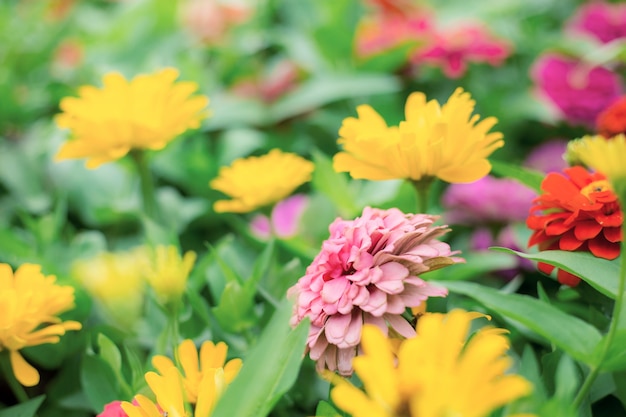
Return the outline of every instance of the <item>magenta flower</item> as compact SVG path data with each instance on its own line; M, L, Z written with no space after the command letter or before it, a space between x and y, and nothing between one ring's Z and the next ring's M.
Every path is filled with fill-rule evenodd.
M427 64L440 66L447 77L452 78L459 78L465 73L469 62L486 62L494 66L500 65L511 53L511 47L509 43L495 37L480 25L471 25L465 24L438 34L434 43L418 51L412 58L413 64Z
M602 43L607 43L619 38L626 38L626 4L621 4L617 3L613 4L600 1L592 1L581 6L566 26L569 31L585 35L590 35Z
M451 252L449 245L436 239L450 230L443 226L431 226L438 217L422 214L405 214L397 209L382 210L366 207L360 217L353 220L336 219L329 227L330 237L323 242L321 251L307 269L305 274L287 293L297 299L291 322L293 327L306 317L310 317L311 323L307 346L311 359L316 360L318 371L327 368L347 376L352 373L352 358L358 354L363 323L376 324L386 335L389 327L406 338L415 335L414 329L402 315L408 307L417 307L430 296L447 296L447 290L430 284L417 275L465 260L452 256L459 252Z
M446 211L444 218L447 223L468 225L485 224L505 224L517 221L522 222L526 220L532 201L537 195L532 189L512 179L505 178L501 179L489 175L477 181L465 184L451 184L446 190L442 198L442 204Z
M296 194L277 203L274 207L271 214L271 219L264 215L260 214L256 215L251 221L250 226L252 233L263 239L269 239L273 232L277 237L286 239L292 237L297 234L299 224L308 203L308 197L303 194Z
M598 114L615 100L619 98L622 92L622 85L618 76L611 71L603 67L596 67L590 68L579 61L556 54L544 54L535 63L531 71L531 75L538 89L539 95L554 105L565 119L574 124L581 123L593 127Z

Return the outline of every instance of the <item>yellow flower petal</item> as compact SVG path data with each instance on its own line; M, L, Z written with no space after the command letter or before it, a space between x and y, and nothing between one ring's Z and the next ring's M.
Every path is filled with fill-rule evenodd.
M36 369L26 361L18 351L10 350L10 360L14 374L16 378L20 384L30 387L38 384L40 379L40 375Z

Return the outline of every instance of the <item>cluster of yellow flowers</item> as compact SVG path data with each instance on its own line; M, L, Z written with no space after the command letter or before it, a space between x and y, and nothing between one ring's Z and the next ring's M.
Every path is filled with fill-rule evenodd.
M159 301L164 305L179 301L185 291L188 278L196 259L196 252L188 251L182 257L178 248L172 245L160 245L153 248L142 246L127 251L115 252L104 252L92 258L79 260L73 264L72 272L77 281L99 302L113 321L125 327L132 325L140 315L143 304L144 288L146 282L153 291Z
M243 363L240 359L233 359L226 362L228 346L222 342L215 344L209 341L202 343L199 354L192 340L187 339L180 343L176 353L177 359L181 364L184 375L170 358L161 355L153 356L152 363L158 372L147 372L145 378L156 399L156 403L145 396L140 394L135 396L137 405L124 401L121 406L128 417L161 417L165 415L173 417L183 417L187 416L185 404L193 404L193 417L209 417L219 398L238 373Z
M335 379L335 386L331 392L331 398L338 407L356 417L439 417L444 416L485 417L498 408L530 393L532 388L531 384L519 375L504 373L512 366L512 359L506 355L508 344L504 329L485 327L476 332L467 341L471 321L483 315L459 310L454 310L447 314L427 313L418 319L415 337L392 344L377 326L365 325L362 336L363 354L353 359L353 366L359 378L363 383L364 391L341 379ZM533 417L528 414L516 414L515 417Z

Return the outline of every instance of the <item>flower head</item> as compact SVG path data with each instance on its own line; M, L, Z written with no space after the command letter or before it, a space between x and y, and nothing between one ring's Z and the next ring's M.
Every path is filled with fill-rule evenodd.
M64 143L56 156L57 160L87 158L86 167L95 168L104 163L116 160L124 156L132 149L144 149L159 150L163 148L171 141L188 129L199 127L200 121L206 117L207 96L193 95L198 88L195 82L175 82L179 72L171 67L153 74L140 75L128 81L119 73L107 73L103 78L103 87L84 86L79 89L79 97L65 97L60 104L62 113L57 116L56 121L60 128L68 128L72 134L72 138Z
M619 38L626 38L626 5L617 3L613 4L602 1L594 1L581 5L574 17L567 23L567 28L572 31L580 34L591 35L602 43L607 43Z
M414 64L427 64L440 66L446 76L453 79L461 77L467 70L468 62L486 62L493 66L499 65L510 55L512 47L508 42L497 38L488 32L483 26L470 24L456 26L437 35L434 42L430 45L418 51L411 59Z
M113 401L113 402L106 404L103 411L95 417L129 417L122 408L122 401Z
M156 247L144 266L144 277L159 299L166 303L180 300L186 288L187 281L196 259L196 254L192 251L188 251L181 258L178 248L172 245L168 246L161 245Z
M593 127L599 113L619 97L622 91L622 84L617 74L603 67L591 67L579 61L555 54L545 54L538 59L533 66L531 75L538 89L540 96L555 106L563 118L572 123L581 123Z
M123 402L122 407L129 417L162 417L164 412L171 417L184 417L188 415L185 410L185 403L193 403L194 417L209 417L219 399L227 387L237 374L241 366L241 360L233 359L225 363L227 350L227 346L221 342L216 345L211 342L203 342L199 356L194 343L190 340L185 340L180 344L177 352L185 374L184 377L170 359L164 356L153 356L153 364L157 369L159 373L153 372L146 373L145 378L156 398L156 404L141 394L135 397L136 403Z
M8 350L13 371L17 380L24 386L33 386L38 384L40 376L37 370L25 361L18 350L26 347L49 343L58 343L62 335L67 331L81 329L81 323L74 321L63 321L57 315L74 308L74 287L57 285L55 276L44 276L41 272L41 267L33 264L23 264L14 273L8 264L1 263L0 268L0 351Z
M340 409L349 413L354 417L432 417L447 416L470 417L485 417L498 408L530 393L532 388L531 384L519 375L505 373L512 364L512 359L506 354L509 344L503 329L481 328L467 341L471 321L481 315L460 310L454 310L447 314L426 314L417 321L417 335L400 342L396 358L390 342L377 326L366 325L363 329L363 354L354 359L354 368L364 387L364 391L345 381L339 381L331 392L331 398Z
M421 92L412 93L407 100L405 108L406 119L397 126L389 127L380 115L367 104L357 107L358 118L350 117L345 119L339 132L340 138L338 142L344 149L334 156L334 170L341 172L349 172L353 178L374 180L407 179L414 181L436 177L448 182L470 182L478 180L489 173L491 166L487 158L493 151L503 145L502 134L495 132L487 133L496 123L496 118L490 117L479 121L479 115L472 115L475 103L468 94L459 87L442 107L436 100L426 101L426 96Z
M329 227L330 237L323 242L321 251L306 270L306 274L289 291L289 295L297 298L291 322L294 326L307 316L311 319L311 325L307 346L311 358L317 361L318 369L328 368L346 375L352 372L351 362L359 347L363 323L374 324L386 332L389 326L396 332L406 337L413 335L415 331L402 316L406 308L417 307L430 296L446 296L446 288L435 287L417 276L422 273L463 261L455 256L447 244L435 239L449 231L443 226L431 226L437 217L422 214L406 215L396 209L382 210L366 207L359 218L348 221L337 218Z
M607 138L610 138L619 134L626 134L626 96L622 96L621 98L614 102L599 114L596 121L596 128L599 134Z
M211 187L232 197L232 200L220 200L214 203L215 212L227 212L246 213L280 201L292 193L297 187L310 180L314 167L313 163L293 153L285 153L278 149L273 149L268 154L258 157L254 156L235 160L230 166L220 168L219 176L210 182Z
M617 197L604 175L598 172L591 173L581 166L564 169L564 173L549 173L542 182L541 188L543 193L536 199L526 223L533 232L527 246L538 245L539 250L587 251L600 258L614 259L620 255L621 229L623 217ZM559 270L557 277L562 284L575 285L579 282L579 278L563 270ZM549 274L555 267L539 262L539 269Z
M144 266L148 259L148 254L144 247L139 247L129 251L117 252L104 252L90 258L75 261L72 266L72 274L79 283L83 286L102 308L106 316L122 327L129 328L134 324L141 314L143 305L144 287L144 279L143 274Z
M206 341L202 343L199 352L192 340L188 339L180 343L177 352L178 359L183 369L184 374L183 379L183 383L186 395L186 401L196 404L201 393L199 390L203 379L217 369L223 369L223 386L228 385L238 373L242 365L241 359L233 359L227 362L226 361L228 346L222 342L215 344L211 341ZM168 357L161 355L157 355L152 358L152 365L164 376L168 368L175 366L173 361Z

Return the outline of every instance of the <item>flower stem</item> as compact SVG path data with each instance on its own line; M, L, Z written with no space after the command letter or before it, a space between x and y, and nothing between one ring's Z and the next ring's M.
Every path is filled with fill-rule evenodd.
M612 343L615 337L620 324L620 319L622 315L622 310L624 306L624 293L626 289L626 256L624 256L624 244L622 241L621 256L621 263L618 286L615 303L613 309L612 318L609 329L605 338L600 356L596 366L592 367L574 401L574 405L577 409L581 405L591 388L600 371L601 366L607 356Z
M430 187L433 181L434 177L424 177L418 180L410 180L413 186L416 191L418 203L418 213L427 213L428 209Z
M29 398L24 388L17 380L13 372L12 367L10 363L9 353L8 351L0 352L0 370L5 377L8 384L16 398L20 403L27 402Z
M155 188L152 174L149 168L148 162L144 151L135 149L130 152L139 176L141 190L143 209L146 216L155 221L159 221L158 205L156 199Z

